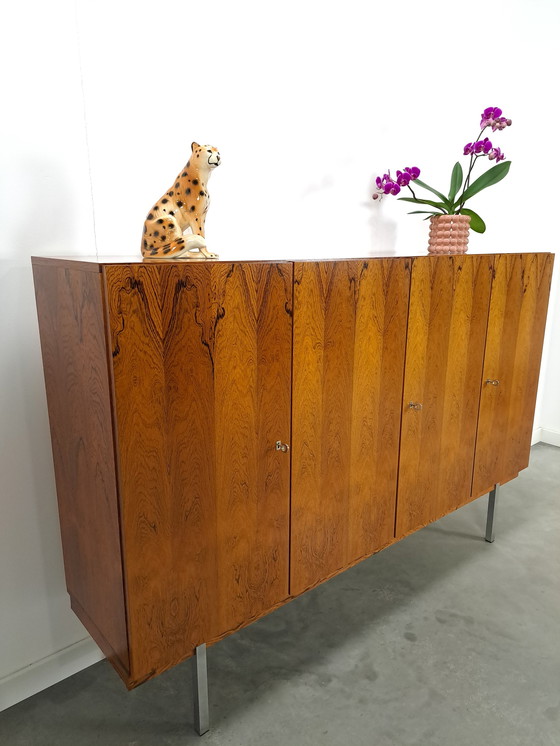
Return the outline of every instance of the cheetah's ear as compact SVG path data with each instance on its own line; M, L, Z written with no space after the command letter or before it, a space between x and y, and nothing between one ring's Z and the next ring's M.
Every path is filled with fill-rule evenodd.
M191 151L193 151L197 148L198 148L202 147L196 142L192 142L191 147Z

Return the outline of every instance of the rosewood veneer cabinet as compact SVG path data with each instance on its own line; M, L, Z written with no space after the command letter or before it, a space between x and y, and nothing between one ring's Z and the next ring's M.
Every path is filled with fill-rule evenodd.
M492 540L492 511L497 488L527 466L553 261L550 252L311 261L113 262L32 258L67 582L72 608L130 689L196 653L196 727L201 733L208 728L205 674L205 648L357 562L483 494L490 493L487 539Z

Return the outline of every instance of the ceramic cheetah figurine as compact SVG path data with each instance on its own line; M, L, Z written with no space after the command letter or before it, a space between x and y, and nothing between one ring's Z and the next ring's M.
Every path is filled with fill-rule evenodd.
M179 174L170 188L151 209L145 221L141 250L145 258L216 258L217 255L208 251L204 235L205 219L210 200L207 187L209 177L213 169L219 165L221 158L218 150L214 147L193 142L189 161Z

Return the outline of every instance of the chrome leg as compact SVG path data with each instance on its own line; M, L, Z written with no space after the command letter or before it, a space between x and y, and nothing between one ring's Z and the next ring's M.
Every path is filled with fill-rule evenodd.
M492 491L490 491L488 498L488 508L485 541L492 543L495 539L494 526L494 521L497 499L499 491L499 486L497 483Z
M197 733L201 736L209 731L209 714L208 691L206 644L201 644L195 649L195 653L193 661L193 683L194 705L194 726Z

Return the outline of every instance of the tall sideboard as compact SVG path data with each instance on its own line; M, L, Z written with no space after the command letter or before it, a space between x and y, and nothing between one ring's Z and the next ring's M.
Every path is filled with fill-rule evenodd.
M213 643L381 549L515 477L527 466L553 261L550 252L308 261L96 261L32 258L67 582L72 608L130 689L192 655L199 645Z

